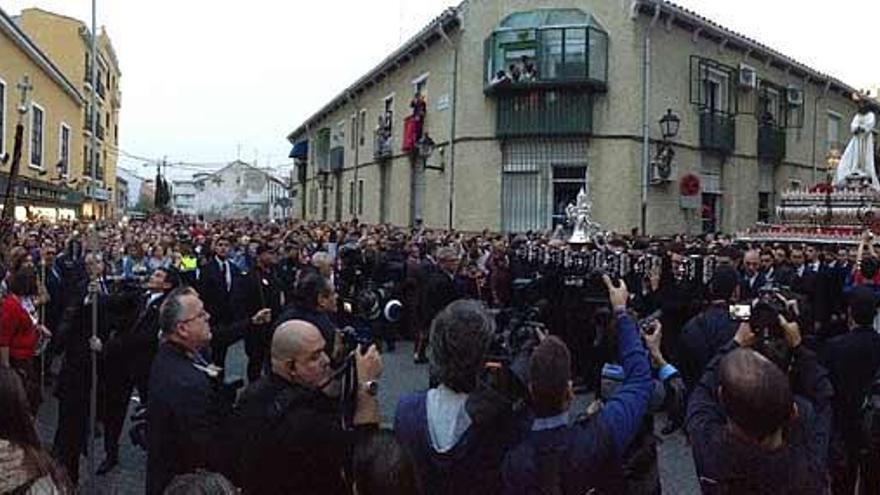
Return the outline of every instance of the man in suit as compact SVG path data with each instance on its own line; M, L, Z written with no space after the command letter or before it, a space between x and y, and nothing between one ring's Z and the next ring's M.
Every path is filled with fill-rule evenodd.
M440 247L437 252L435 267L428 273L423 294L422 306L424 313L426 326L430 330L431 323L436 315L452 302L461 298L455 284L455 276L459 267L460 257L457 251L450 247ZM428 362L425 354L427 345L426 341L422 347L416 350L415 362L420 363Z
M229 436L227 421L231 414L235 391L223 385L218 368L207 360L204 353L212 340L217 339L227 345L241 338L245 330L253 326L268 323L270 313L263 309L251 317L226 326L209 324L211 317L198 294L190 288L178 288L167 295L159 310L159 323L162 339L150 370L149 385L150 392L147 410L148 447L146 489L148 495L161 494L175 475L193 472L198 469L205 469L229 475L232 461L229 457L230 446L225 443Z
M104 352L105 366L114 369L116 373L108 373L106 377L104 425L106 429L104 439L106 457L99 467L96 474L103 475L113 469L118 463L119 438L121 434L133 389L137 387L141 404L146 404L148 397L148 384L150 368L158 346L159 326L159 309L168 294L181 284L181 276L176 269L168 267L160 267L153 272L146 284L147 294L139 300L136 320L130 329L119 333L107 343Z
M757 250L748 250L743 257L743 272L741 282L741 299L749 301L758 296L759 291L767 282L765 275L760 269L761 263L759 254Z
M284 303L281 285L276 275L277 254L268 244L261 244L256 251L257 256L254 268L249 272L243 273L234 295L234 306L238 314L238 319L245 318L264 308L270 309L273 318L279 318ZM247 367L247 375L249 383L259 379L268 351L271 331L273 327L271 323L252 329L245 336L245 350L248 358Z
M213 256L209 258L198 272L196 287L203 302L206 310L215 324L227 326L232 324L236 316L232 302L232 296L236 288L241 282L241 273L238 268L229 258L229 253L231 246L230 238L220 237L213 244ZM211 361L224 369L227 349L224 343L213 341L211 347Z

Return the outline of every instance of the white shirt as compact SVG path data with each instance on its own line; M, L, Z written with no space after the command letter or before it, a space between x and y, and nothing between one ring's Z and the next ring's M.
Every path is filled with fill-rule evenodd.
M439 453L446 453L452 450L470 426L472 422L465 409L468 393L458 393L441 384L437 387L428 391L426 401L428 427L433 449Z

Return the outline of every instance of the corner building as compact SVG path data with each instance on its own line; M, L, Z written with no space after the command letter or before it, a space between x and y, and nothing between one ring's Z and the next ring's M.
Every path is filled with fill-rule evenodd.
M365 222L407 225L421 218L429 227L514 232L549 229L565 219L564 210L587 180L592 196L594 218L608 229L624 233L641 226L643 194L646 206L645 223L648 234L733 232L773 218L778 193L790 187L807 187L825 178L827 158L842 150L848 138L849 121L856 110L853 87L669 2L596 0L470 0L448 10L288 135L296 166L293 213L304 219L343 221L356 217ZM663 137L659 121L670 110L680 119L676 136ZM683 177L697 176L700 188L685 201L680 186ZM654 160L663 141L675 152L669 168ZM411 105L416 92L424 98L424 105ZM529 76L512 77L530 65Z

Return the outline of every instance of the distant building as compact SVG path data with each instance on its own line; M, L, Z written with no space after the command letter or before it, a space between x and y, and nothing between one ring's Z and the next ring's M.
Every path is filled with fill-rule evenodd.
M134 208L138 203L140 196L142 184L145 180L132 171L124 168L117 168L117 181L122 180L127 184L128 193L126 198L125 209ZM122 204L117 201L117 205Z
M184 214L196 214L194 204L197 191L193 180L174 180L172 183L172 193L171 206L175 213Z
M203 215L208 218L229 217L240 217L280 220L290 217L290 204L289 191L284 182L273 176L268 172L241 161L236 161L215 172L208 174L202 173L193 176L192 185L194 192L191 198L185 188L180 198L191 213ZM181 192L175 182L173 196Z
M114 199L116 212L123 213L128 209L129 195L128 183L124 178L117 175L116 180L116 193Z

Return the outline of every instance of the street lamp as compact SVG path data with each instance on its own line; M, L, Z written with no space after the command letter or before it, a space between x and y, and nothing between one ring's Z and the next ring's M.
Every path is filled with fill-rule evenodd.
M432 138L426 132L417 142L417 151L419 156L423 161L423 167L426 169L431 169L443 172L444 170L443 166L428 166L428 160L433 154L436 148L436 145Z
M680 124L680 117L670 109L668 109L666 114L661 118L659 122L663 139L666 140L676 137L678 133Z

